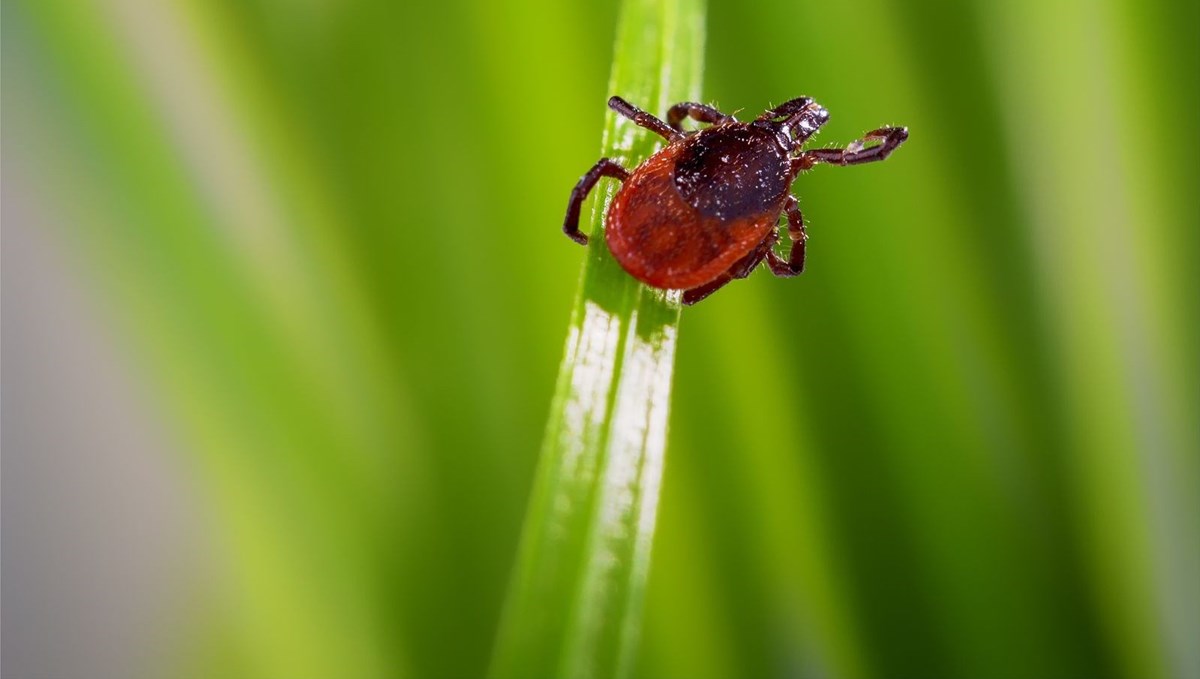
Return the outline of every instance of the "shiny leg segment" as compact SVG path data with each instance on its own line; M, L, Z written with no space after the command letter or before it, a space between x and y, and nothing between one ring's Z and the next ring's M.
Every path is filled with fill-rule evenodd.
M571 239L582 245L587 245L588 237L579 230L579 219L582 203L601 177L611 177L624 182L631 174L621 166L607 158L601 158L579 181L571 192L566 214L563 225L563 232Z

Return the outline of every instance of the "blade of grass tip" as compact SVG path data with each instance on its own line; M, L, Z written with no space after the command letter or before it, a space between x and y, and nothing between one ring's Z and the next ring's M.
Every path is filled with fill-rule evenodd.
M664 459L666 429L679 314L679 294L650 290L624 273L612 258L600 234L604 212L616 188L615 182L604 182L591 212L591 239L524 530L490 672L492 677L617 677L629 675L637 642ZM704 0L624 0L619 17L610 90L651 111L663 112L670 102L697 99L700 93L704 31ZM609 112L601 153L630 169L654 152L658 137Z

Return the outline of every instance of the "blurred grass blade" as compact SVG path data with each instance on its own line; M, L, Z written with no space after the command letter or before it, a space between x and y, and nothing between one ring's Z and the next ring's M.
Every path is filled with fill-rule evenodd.
M617 186L607 181L598 188L591 218L591 240L520 550L492 665L494 677L577 676L628 676L636 646L662 473L680 297L647 289L625 274L610 256L600 234L604 209ZM610 91L660 115L673 101L696 99L700 94L704 21L702 0L626 0L620 14ZM630 168L653 152L659 139L610 112L601 153Z

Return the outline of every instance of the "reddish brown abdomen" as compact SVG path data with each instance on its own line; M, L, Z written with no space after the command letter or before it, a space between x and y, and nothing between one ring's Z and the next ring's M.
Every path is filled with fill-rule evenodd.
M757 203L732 212L712 209L712 202L697 207L698 197L692 189L705 190L686 183L692 174L677 175L677 164L682 160L685 166L721 147L723 139L736 130L712 128L700 134L670 145L638 167L615 196L607 214L605 235L610 250L623 268L634 277L653 287L668 289L690 289L712 281L760 244L777 222L786 194L788 177L774 178L767 190L750 198ZM716 146L702 146L697 154L697 145L707 141L716 141ZM743 153L763 151L762 147L740 149ZM681 194L680 185L691 194L690 201ZM723 189L717 185L717 197Z

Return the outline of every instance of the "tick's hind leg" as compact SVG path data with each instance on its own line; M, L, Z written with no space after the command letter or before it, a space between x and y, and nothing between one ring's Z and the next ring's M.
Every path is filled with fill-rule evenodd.
M731 118L714 107L703 104L691 102L682 102L672 106L669 110L667 116L667 124L679 133L684 131L680 124L685 117L689 117L699 122L714 124Z
M768 266L775 275L781 277L791 277L796 276L803 272L805 263L805 246L807 237L804 224L803 216L798 206L798 202L795 196L789 196L785 209L788 220L788 233L792 242L788 259L784 260L776 254L773 248L767 252Z
M818 163L826 163L845 166L884 160L909 137L907 127L886 127L872 131L859 140L852 143L845 149L817 149L806 151L796 159L802 169L806 169ZM864 148L867 141L881 141L878 145L868 148Z
M693 305L709 296L733 280L734 278L728 271L713 281L702 286L685 291L682 298L682 303L687 306Z
M568 237L582 245L587 245L588 237L580 231L578 225L581 207L584 200L601 177L613 177L623 182L631 176L624 168L607 158L601 158L579 181L570 194L568 206L563 226L563 231Z
M670 142L679 137L681 133L673 129L661 120L649 113L636 107L618 96L611 96L607 105L613 110L631 120L636 124L661 136Z
M778 239L777 235L772 233L767 239L748 255L734 263L729 270L716 279L704 285L685 291L682 300L682 304L690 306L706 298L735 279L743 279L749 276L753 271L771 251Z

